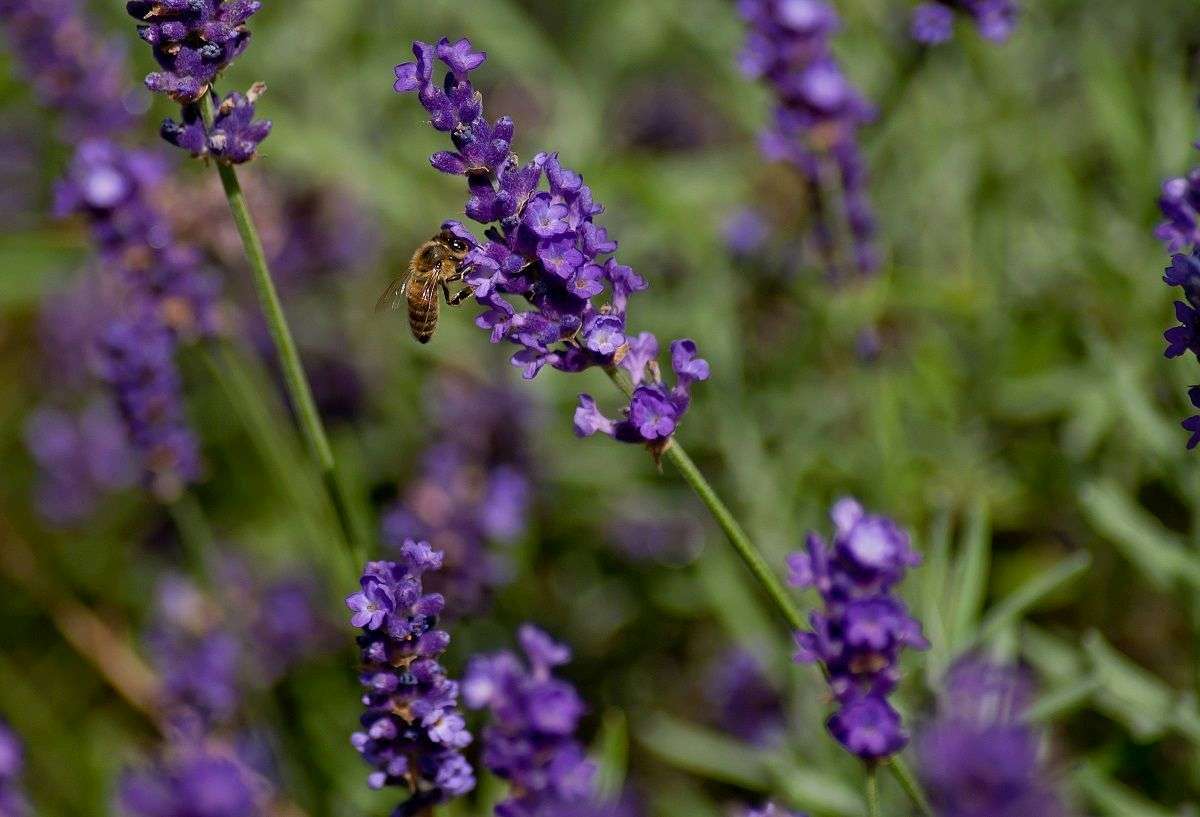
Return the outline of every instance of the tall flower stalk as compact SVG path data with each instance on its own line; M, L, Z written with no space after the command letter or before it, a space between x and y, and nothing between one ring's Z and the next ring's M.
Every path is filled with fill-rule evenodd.
M484 117L482 96L472 86L469 76L487 60L466 38L452 43L445 37L435 44L413 42L414 61L395 66L395 91L416 94L435 130L449 134L455 150L434 153L429 162L439 172L464 177L469 191L464 214L487 227L483 243L456 220L442 225L472 247L465 264L465 279L484 310L475 323L490 333L492 342L508 341L519 347L511 360L531 380L545 365L571 374L599 366L630 400L616 421L605 417L589 395L581 395L574 428L582 437L600 431L620 441L644 444L656 458L669 459L701 500L793 630L805 629L806 623L780 580L674 435L690 404L691 384L708 378L710 371L691 339L671 343L671 363L676 383L669 387L659 374L657 339L647 331L634 336L627 328L629 298L649 286L643 277L615 260L616 242L594 220L602 211L581 176L565 167L556 153L540 153L523 166L511 149L516 125L508 116L489 121ZM923 814L930 813L919 785L898 756L887 766ZM440 85L432 80L438 60L448 69ZM518 310L509 298L520 298L531 308ZM544 176L549 190L539 189Z
M263 246L234 166L255 158L258 146L270 131L270 123L254 120L254 106L263 86L256 86L246 95L232 93L214 103L213 84L223 70L246 49L251 35L245 22L262 7L258 0L211 0L199 3L180 0L128 0L127 11L140 22L139 36L150 45L161 70L146 76L146 87L180 102L182 123L168 119L162 126L162 138L193 155L211 158L217 170L251 270L252 278L281 367L284 383L308 449L320 472L352 556L362 549L345 488L338 474L333 453L270 272Z

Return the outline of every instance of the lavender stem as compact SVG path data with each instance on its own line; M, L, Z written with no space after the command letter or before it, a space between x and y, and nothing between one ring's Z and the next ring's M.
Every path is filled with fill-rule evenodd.
M805 629L807 625L798 607L794 604L779 579L728 508L677 440L672 437L663 454L677 467L681 475L705 505L735 550L769 595L777 608L793 630ZM886 763L889 770L920 812L927 817L932 817L932 812L922 789L901 757L895 756ZM610 379L627 396L631 396L634 386L627 372L614 366L604 368ZM827 672L821 664L822 673Z
M338 474L331 446L321 420L289 326L271 276L262 243L233 166L217 160L216 165L252 274L252 278L280 363L286 389L298 418L300 430L319 469L326 489L336 512L345 542L355 563L361 563L364 553L356 527L351 518L345 488ZM211 95L205 94L200 108L206 128L212 129L214 113Z
M880 808L877 769L873 763L866 766L866 796L868 811L868 817L880 817L881 813Z

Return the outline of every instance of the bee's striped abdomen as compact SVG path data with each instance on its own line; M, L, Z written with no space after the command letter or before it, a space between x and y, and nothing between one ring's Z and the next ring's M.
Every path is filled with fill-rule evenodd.
M435 331L439 313L439 306L436 288L428 287L424 281L419 280L419 276L413 276L408 285L406 295L408 304L409 322L411 331L415 339L422 343L428 343Z

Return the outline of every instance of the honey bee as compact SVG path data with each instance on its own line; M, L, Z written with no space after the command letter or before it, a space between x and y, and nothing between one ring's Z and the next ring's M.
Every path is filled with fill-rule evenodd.
M457 305L473 292L468 286L451 297L447 283L462 280L465 273L463 262L470 249L467 243L447 230L443 230L419 246L413 255L406 275L393 281L381 295L376 307L377 311L398 310L402 303L407 303L410 329L415 339L421 343L428 343L434 334L439 314L438 291L440 287L448 305Z

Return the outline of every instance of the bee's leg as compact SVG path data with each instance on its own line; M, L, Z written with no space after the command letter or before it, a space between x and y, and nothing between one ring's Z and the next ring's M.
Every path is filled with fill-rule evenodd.
M458 305L469 296L473 293L473 289L468 286L459 291L452 297L447 300L450 305Z
M445 278L439 282L444 295L444 297L447 303L452 303L450 293Z

